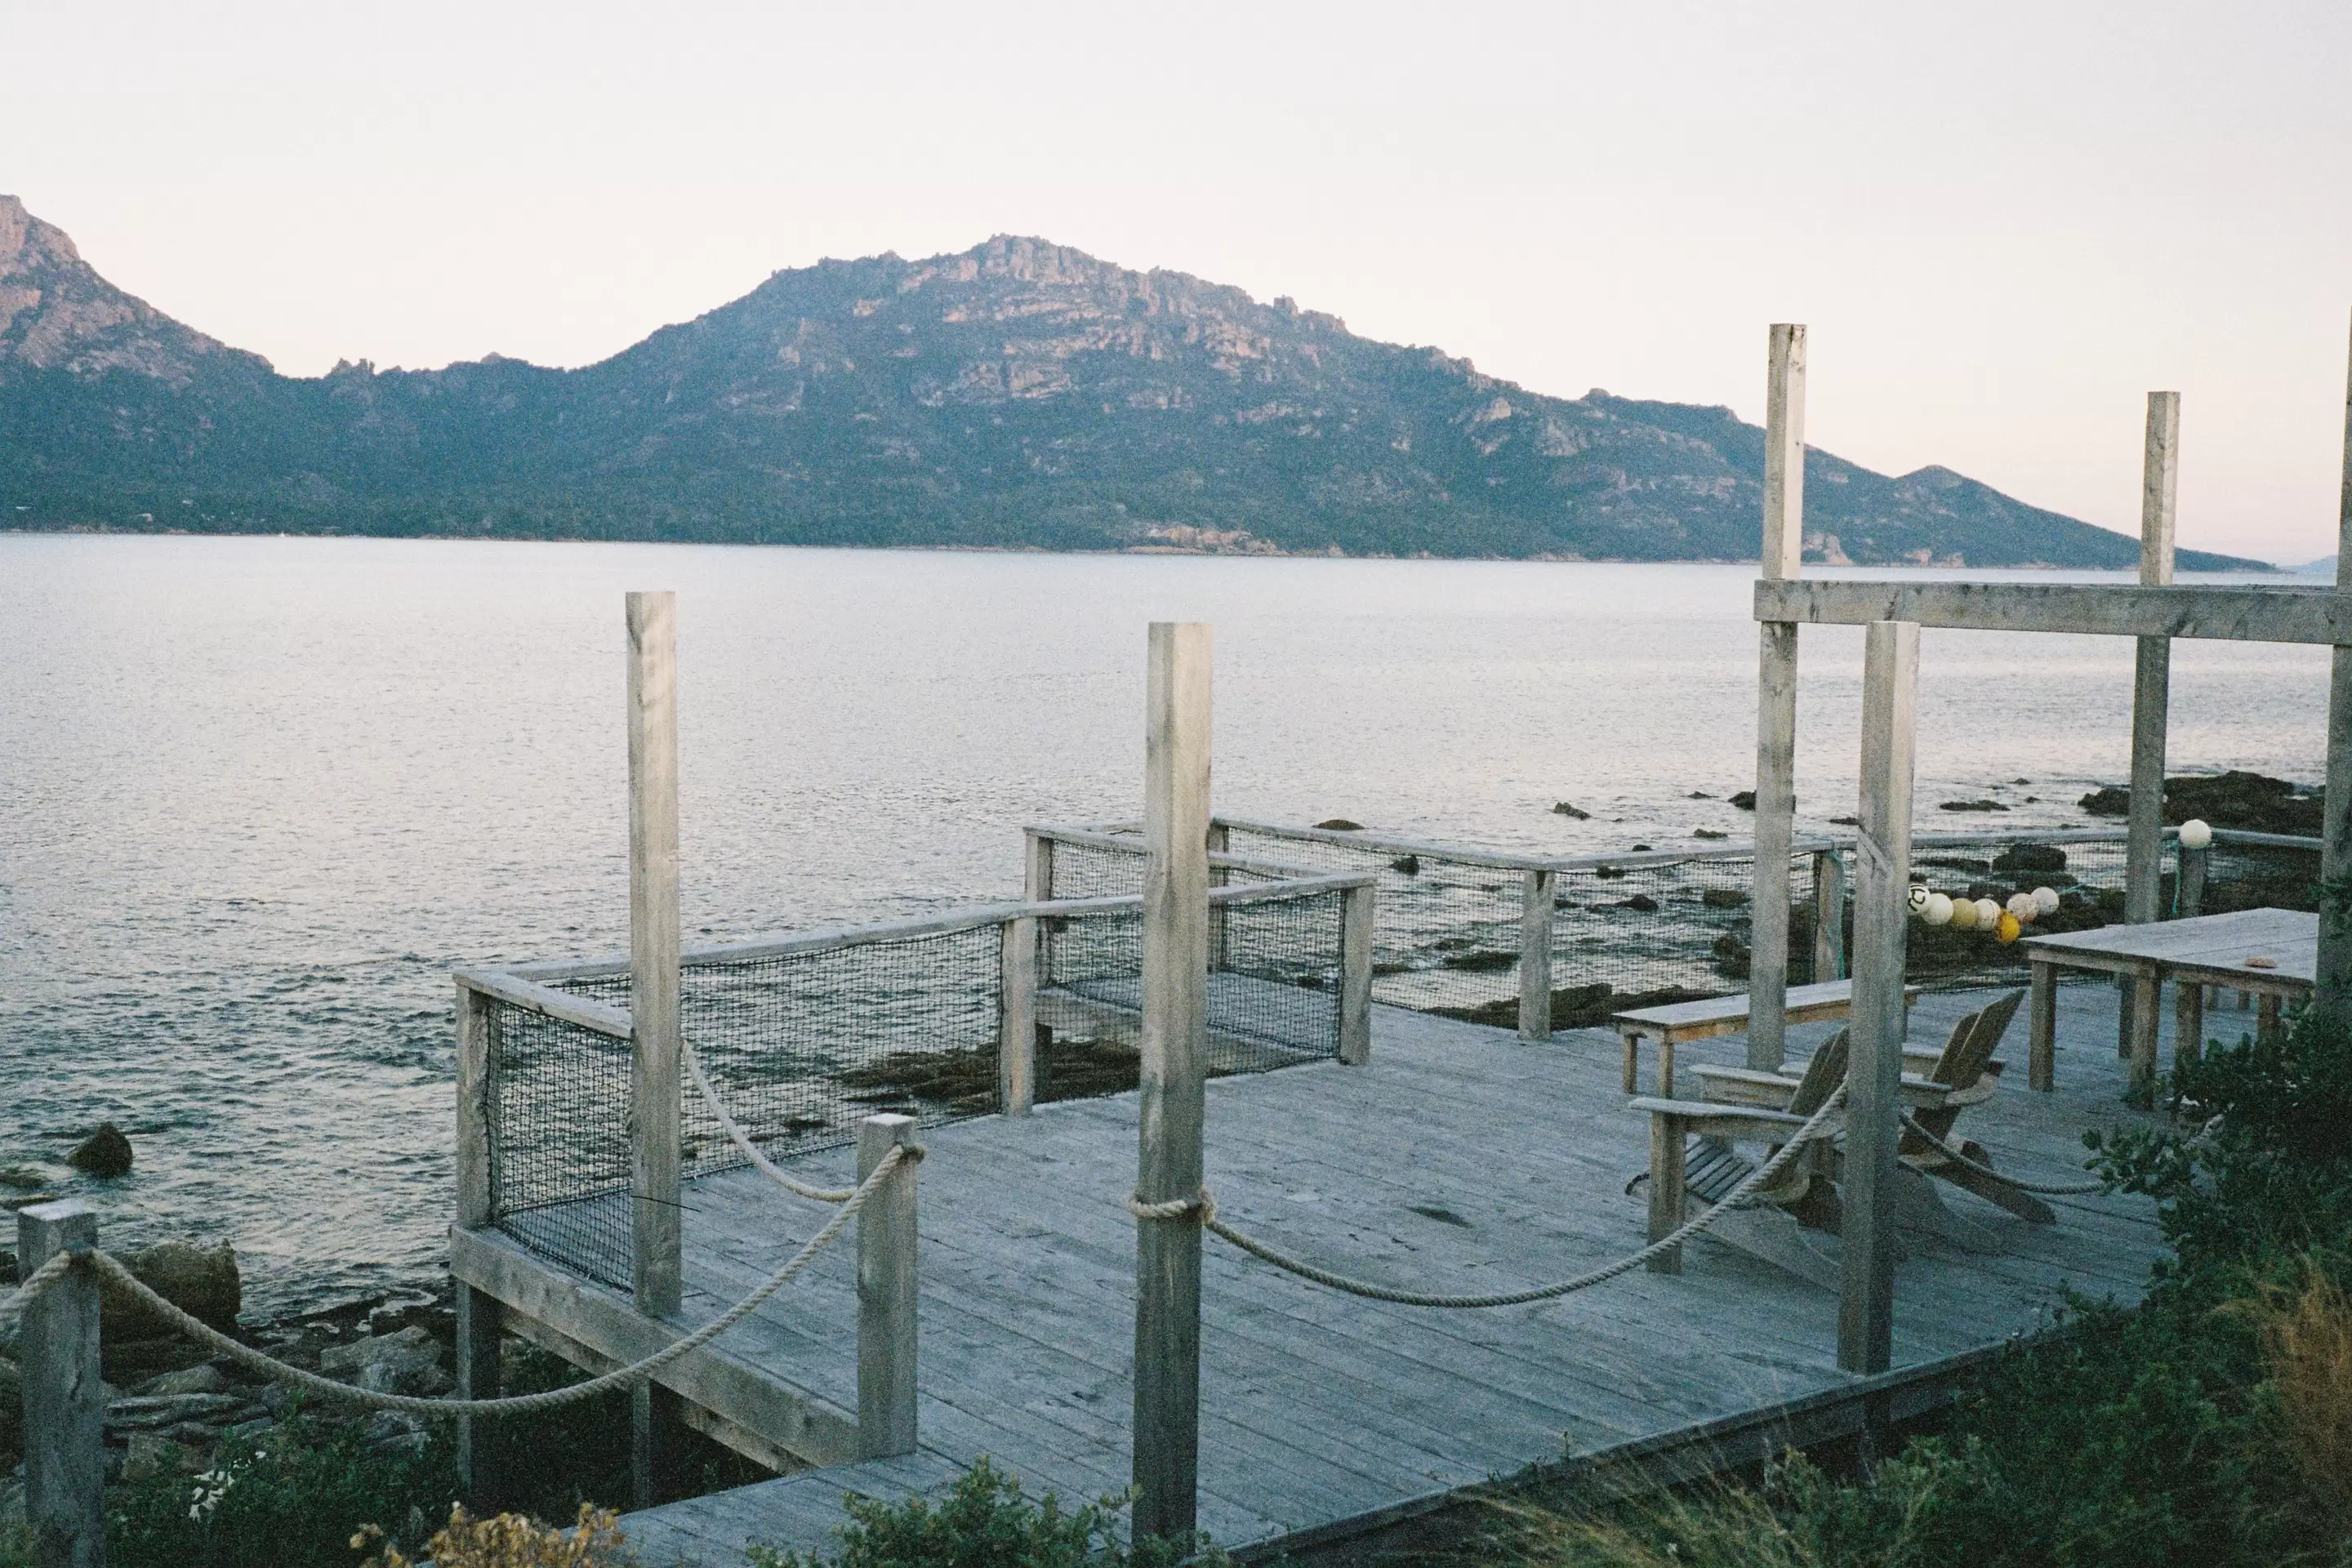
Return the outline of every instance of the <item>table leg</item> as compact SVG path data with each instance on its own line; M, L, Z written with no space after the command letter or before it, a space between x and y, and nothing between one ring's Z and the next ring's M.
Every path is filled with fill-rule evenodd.
M2137 998L2136 976L2121 975L2116 980L2119 998L2118 1011L2117 1055L2119 1059L2129 1059L2132 1053L2135 1026L2134 1010Z
M2131 977L2130 1100L2137 1105L2147 1105L2152 1101L2159 1037L2161 976L2152 970Z
M1622 1090L1628 1097L1638 1093L1637 1078L1639 1033L1625 1030L1622 1033Z
M1659 1093L1662 1098L1673 1098L1675 1092L1675 1043L1671 1034L1661 1037L1659 1047Z
M2174 1059L2177 1067L2181 1063L2197 1061L2201 1056L2205 989L2204 984L2194 983L2176 983L2176 1022Z
M2257 1037L2266 1039L2275 1035L2280 1030L2281 1014L2281 998L2277 994L2266 992L2259 995L2257 1005Z
M2028 1082L2030 1089L2045 1091L2053 1089L2054 1075L2055 966L2046 963L2034 963L2031 966Z

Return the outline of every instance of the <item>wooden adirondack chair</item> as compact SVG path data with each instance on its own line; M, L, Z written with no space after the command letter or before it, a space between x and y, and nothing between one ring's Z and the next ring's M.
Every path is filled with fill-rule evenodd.
M1840 1030L1817 1050L1801 1076L1785 1081L1777 1105L1636 1098L1629 1104L1652 1117L1648 1236L1655 1242L1685 1223L1691 1194L1709 1204L1720 1202L1761 1163L1738 1152L1740 1143L1767 1145L1766 1160L1825 1104L1845 1078L1849 1047L1847 1031ZM1839 1220L1832 1146L1824 1140L1799 1158L1771 1184L1756 1194L1754 1205L1720 1216L1709 1235L1834 1290L1837 1283L1837 1262L1803 1241L1800 1228L1835 1231ZM1653 1272L1680 1273L1679 1246L1651 1260ZM1695 1155L1689 1150L1692 1137L1700 1140Z

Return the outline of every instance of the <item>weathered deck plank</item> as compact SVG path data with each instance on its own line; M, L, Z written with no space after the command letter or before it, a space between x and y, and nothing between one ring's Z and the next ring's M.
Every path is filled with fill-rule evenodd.
M1835 1367L1835 1298L1729 1248L1697 1243L1681 1277L1636 1274L1557 1301L1484 1312L1442 1312L1358 1300L1295 1280L1212 1240L1204 1262L1202 1522L1223 1542L1241 1546L1372 1513L1568 1453L1593 1453L1850 1386ZM1351 1274L1418 1289L1493 1289L1562 1277L1641 1245L1645 1207L1623 1184L1647 1163L1645 1121L1623 1109L1614 1033L1582 1031L1528 1046L1508 1033L1381 1007L1370 1066L1317 1065L1210 1084L1208 1180L1228 1218L1281 1246ZM818 1547L840 1521L845 1491L895 1497L939 1489L982 1453L1039 1490L1076 1500L1125 1488L1135 1230L1120 1202L1135 1173L1135 1102L1123 1098L1042 1105L1032 1118L971 1121L932 1131L922 1179L921 1451L910 1457L824 1468L628 1516L624 1523L646 1563L737 1563L746 1540ZM1951 1206L1997 1238L1999 1253L1923 1242L1898 1271L1895 1365L1939 1363L2044 1321L2061 1282L2131 1300L2159 1247L2146 1202L2128 1198L2060 1198L2058 1225L2037 1228L1958 1194ZM742 1171L693 1184L687 1195L685 1322L702 1321L762 1277L825 1216ZM2120 1101L2126 1064L2095 1047L2062 1052L2056 1093L2027 1095L2020 1080L1969 1114L1967 1129L2020 1173L2063 1181L2081 1166L2080 1130L2135 1120ZM731 1352L827 1401L855 1408L855 1285L846 1253L835 1254L728 1338ZM2113 1037L2114 991L2076 984L2060 990L2061 1032L2095 1044ZM1913 1036L1933 1041L1982 997L1931 995L1918 1005ZM1727 1036L1689 1051L1695 1059L1741 1060L1744 1041ZM1791 1028L1791 1056L1810 1050L1825 1027ZM837 1154L812 1162L830 1181L847 1162ZM2022 1024L2003 1054L2022 1059Z

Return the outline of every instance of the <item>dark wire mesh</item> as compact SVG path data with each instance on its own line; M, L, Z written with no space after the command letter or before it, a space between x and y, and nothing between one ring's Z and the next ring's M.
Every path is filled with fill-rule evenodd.
M1555 879L1551 964L1553 1028L1601 1026L1617 1011L1742 992L1748 985L1753 943L1752 897L1756 866L1751 857L1601 867L1561 872ZM1807 852L1790 857L1788 931L1789 983L1799 985L1815 980L1815 858Z
M2004 906L2011 896L2047 886L2061 897L2057 911L2038 915L2025 935L2084 931L2121 922L2125 917L2126 846L2121 840L2050 841L2021 835L1958 844L1914 845L1911 879L1956 899L1987 899ZM2023 984L2030 974L2026 947L2003 943L1982 926L1963 930L1912 920L1906 927L1906 980L1937 991ZM2168 841L2163 850L2158 909L2170 915L2177 889L2174 847Z
M487 1099L491 1221L524 1247L594 1279L625 1290L631 1283L630 1149L626 1119L633 1088L630 1043L503 1003L492 1002L488 1011L491 1092Z
M1143 889L1145 858L1140 838L1132 851L1060 840L1053 841L1053 898L1072 899L1139 895Z
M2310 911L2318 909L2317 889L2321 879L2320 852L2315 843L2308 847L2249 846L2216 842L2207 852L2207 874L2198 912L2213 915L2264 907ZM2168 894L2168 910L2178 901Z

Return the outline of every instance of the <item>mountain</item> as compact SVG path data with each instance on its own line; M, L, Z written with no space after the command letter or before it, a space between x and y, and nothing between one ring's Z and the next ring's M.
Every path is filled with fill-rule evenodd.
M287 378L116 289L81 259L68 236L0 196L0 525L792 542L1653 560L1753 559L1759 515L1763 433L1722 407L1534 394L1439 352L1355 337L1339 319L1170 271L1136 272L1042 240L1000 237L963 253L909 261L889 255L779 272L746 296L589 367L564 372L498 357L418 373L344 363L320 379ZM1888 478L1816 449L1807 455L1808 555L1827 562L2128 567L2137 542L2023 503L1940 467ZM2184 569L2262 569L2258 563L2182 551Z

